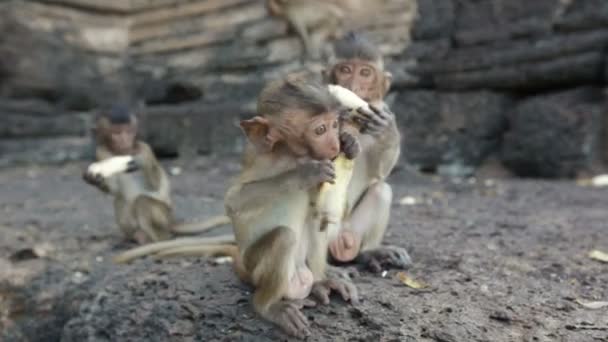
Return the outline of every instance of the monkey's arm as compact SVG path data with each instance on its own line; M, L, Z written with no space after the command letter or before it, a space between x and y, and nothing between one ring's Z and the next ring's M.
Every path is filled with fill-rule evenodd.
M362 147L367 150L368 166L371 168L372 174L381 179L386 179L396 164L400 154L401 136L395 118L395 116L385 104L382 103L378 105L370 106L371 111L363 112L359 111L360 116L359 122L363 125L362 133L373 137L372 143Z
M295 191L301 189L303 182L299 179L297 170L293 169L268 178L255 180L240 184L240 189L235 192L229 191L229 195L226 199L227 203L232 209L241 208L253 201L263 203L273 199L277 193Z
M140 141L138 144L138 152L134 157L135 163L138 168L141 168L149 187L163 198L169 198L170 190L170 184L167 175L155 156L148 144Z
M383 139L380 138L375 149L379 153L378 174L384 179L389 176L391 172L397 163L400 155L401 143L400 134L394 119L392 123L387 129Z

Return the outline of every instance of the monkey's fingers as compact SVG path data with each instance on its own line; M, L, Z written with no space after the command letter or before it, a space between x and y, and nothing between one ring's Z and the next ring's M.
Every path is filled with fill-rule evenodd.
M328 283L329 288L334 291L339 293L343 300L348 301L351 299L349 291L348 291L346 286L346 282L337 280L329 280Z
M308 308L311 307L315 307L317 303L315 301L307 299L303 299L298 301L300 306L299 306L300 308L304 307Z
M347 269L346 267L347 276L348 274L349 278L355 278L360 277L360 272L354 267L348 267Z
M332 286L332 290L337 291L345 301L349 301L353 304L358 304L359 300L358 296L358 292L354 284L351 281L339 280L330 282L330 286Z
M322 182L328 182L332 184L334 184L336 175L334 164L329 161L326 162L324 162L321 165Z
M380 273L382 270L382 266L380 262L380 261L373 257L369 259L367 266L373 273Z
M366 123L361 130L361 133L374 136L378 136L382 134L384 127L385 126L378 126L370 123Z
M376 126L383 127L387 125L389 121L388 120L388 119L382 116L378 115L374 115L362 114L362 115L367 121L369 123Z
M406 268L412 264L411 258L407 252L404 248L396 247L389 246L389 255L388 262L393 266L401 268Z
M370 111L371 106L367 106L363 107L360 107L356 109L356 112L360 115L367 117L371 117L375 116L375 112L371 110Z
M310 335L309 327L309 323L307 319L297 306L297 304L290 303L285 306L284 311L279 323L289 334L300 337L305 337Z
M330 303L329 294L330 296L331 289L324 283L326 282L320 282L313 285L313 287L311 293L312 296L318 300L321 304L326 305Z
M137 164L135 160L130 160L127 164L125 172L128 173L130 173L138 170L139 169L139 165Z
M355 138L350 134L346 132L342 132L340 136L341 146L342 144L342 150L345 154L345 156L349 159L353 159L356 157L360 150L360 148L359 144Z

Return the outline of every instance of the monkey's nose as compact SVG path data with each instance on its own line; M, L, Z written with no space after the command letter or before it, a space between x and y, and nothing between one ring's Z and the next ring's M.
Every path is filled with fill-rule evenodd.
M338 146L332 146L330 151L332 155L331 159L330 157L329 159L333 160L334 159L337 157L340 151L340 147Z

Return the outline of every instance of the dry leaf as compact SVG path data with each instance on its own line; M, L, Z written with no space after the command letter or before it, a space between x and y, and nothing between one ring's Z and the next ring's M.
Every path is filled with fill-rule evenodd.
M425 283L421 281L413 279L404 272L399 272L397 275L399 279L401 282L409 287L416 289L423 289L428 287L428 284Z
M603 252L598 250L594 250L589 253L589 257L592 259L608 263L608 253Z
M577 299L576 302L585 307L589 309L602 309L600 308L608 307L608 301L602 301L586 302L582 301L579 299Z

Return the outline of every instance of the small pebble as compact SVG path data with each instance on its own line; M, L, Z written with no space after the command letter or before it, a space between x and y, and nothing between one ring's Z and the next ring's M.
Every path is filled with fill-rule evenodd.
M175 166L170 168L170 174L173 176L179 176L182 172L182 171L181 167Z
M407 205L409 206L418 204L416 198L409 196L404 196L399 202L400 205Z

